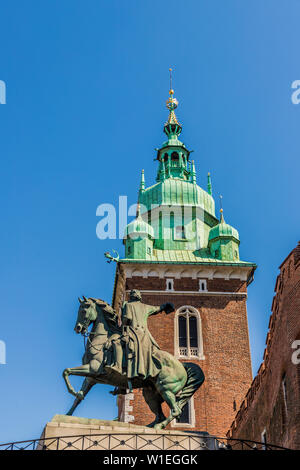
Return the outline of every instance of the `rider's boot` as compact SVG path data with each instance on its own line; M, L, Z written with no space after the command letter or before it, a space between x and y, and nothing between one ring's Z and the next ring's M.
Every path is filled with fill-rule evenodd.
M122 370L119 366L118 363L116 363L114 364L106 365L105 368L107 370L116 372L122 375Z

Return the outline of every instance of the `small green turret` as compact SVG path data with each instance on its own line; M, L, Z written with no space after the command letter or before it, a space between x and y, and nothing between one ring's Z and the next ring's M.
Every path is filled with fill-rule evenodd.
M126 226L123 242L124 242L125 246L126 257L129 259L138 259L145 260L150 259L153 253L153 249L154 231L152 227L148 223L144 221L140 213L140 205L138 201L137 208L137 214L135 219Z
M212 257L220 260L233 261L239 261L239 245L240 243L238 231L230 225L226 224L224 218L223 213L223 209L220 210L221 215L219 224L210 229L208 242L208 246L210 250Z

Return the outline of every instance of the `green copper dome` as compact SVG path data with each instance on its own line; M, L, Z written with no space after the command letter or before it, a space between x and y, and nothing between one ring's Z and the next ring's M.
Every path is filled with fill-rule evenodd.
M222 237L232 237L239 241L239 235L237 230L228 224L226 224L222 213L221 218L221 219L219 224L210 229L209 236L209 241Z
M129 238L141 238L149 236L150 238L154 238L154 231L152 227L146 222L142 219L141 215L139 214L136 219L135 219L126 226L125 232L124 239Z
M156 205L191 205L201 207L212 216L215 217L215 203L213 197L205 191L199 186L189 181L177 178L169 178L146 189L140 194L140 202L148 211Z

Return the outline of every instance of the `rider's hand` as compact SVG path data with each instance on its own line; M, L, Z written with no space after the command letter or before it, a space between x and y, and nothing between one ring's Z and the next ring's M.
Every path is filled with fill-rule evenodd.
M173 313L175 310L174 305L172 303L168 302L166 303L162 306L162 310L167 314Z

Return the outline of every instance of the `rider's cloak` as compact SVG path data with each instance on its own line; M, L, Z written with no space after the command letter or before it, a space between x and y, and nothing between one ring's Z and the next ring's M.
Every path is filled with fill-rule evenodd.
M144 379L157 376L161 368L159 359L155 353L160 349L147 327L147 321L148 317L161 311L161 307L155 307L145 304L138 300L130 301L124 303L122 311L122 323L124 327L124 333L128 335L128 340L126 349L127 375L129 379L136 377L140 377Z

